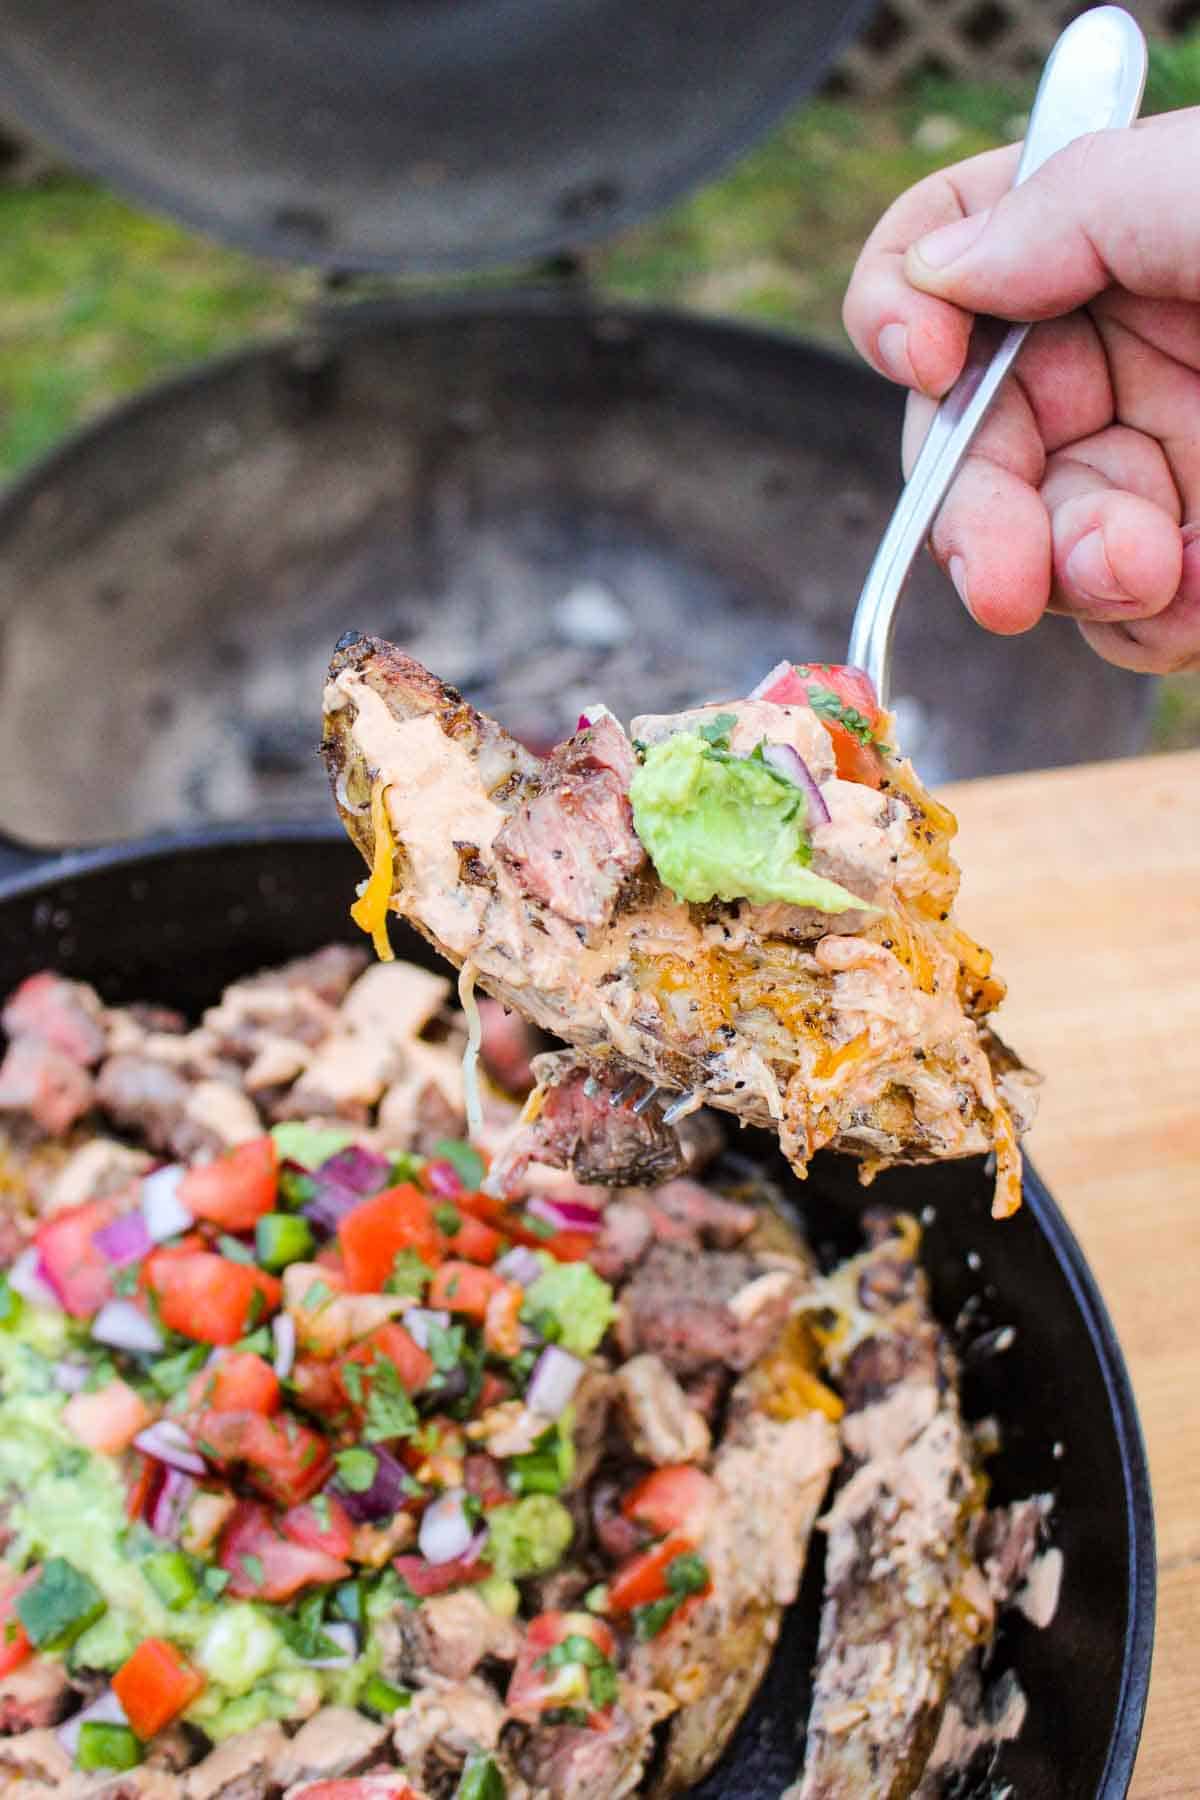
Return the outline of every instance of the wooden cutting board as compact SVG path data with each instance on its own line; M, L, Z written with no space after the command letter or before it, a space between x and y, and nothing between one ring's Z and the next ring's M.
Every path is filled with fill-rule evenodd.
M992 948L1011 992L997 1020L999 1031L1045 1077L1039 1119L1026 1147L1082 1243L1107 1302L1129 1363L1148 1446L1156 1508L1160 1581L1157 1640L1148 1716L1131 1794L1139 1800L1200 1796L1200 1364L1200 751L960 784L943 796L961 820L957 853L965 874L958 914L966 929Z

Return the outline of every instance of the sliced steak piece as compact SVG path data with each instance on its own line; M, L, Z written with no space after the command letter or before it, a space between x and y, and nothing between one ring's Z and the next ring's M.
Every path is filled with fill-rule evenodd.
M589 929L605 925L611 917L622 885L646 863L646 853L636 834L628 792L636 764L630 742L617 721L608 715L555 748L542 766L539 791L529 797L509 816L493 841L495 854L511 868L522 891L570 924Z
M703 1416L694 1408L672 1372L657 1355L641 1354L626 1361L616 1373L615 1380L620 1401L621 1420L631 1448L638 1457L660 1466L705 1460L711 1446L710 1430Z
M927 1281L916 1260L920 1234L913 1221L873 1221L871 1247L833 1274L818 1297L848 1323L840 1372L846 1407L841 1430L848 1457L824 1525L828 1535L825 1594L800 1800L859 1800L865 1792L899 1796L915 1790L938 1730L952 1680L963 1661L992 1634L994 1597L976 1559L981 1519L973 1435L960 1418L955 1358L930 1309Z
M472 1589L466 1588L427 1599L418 1610L399 1609L387 1624L384 1662L405 1682L424 1685L434 1676L457 1682L465 1681L485 1658L492 1657L504 1662L515 1661L521 1642L521 1632L513 1622L496 1615Z
M13 1036L0 1066L0 1111L27 1113L44 1132L59 1137L92 1108L96 1088L85 1066L47 1040L31 1035Z
M790 1271L766 1268L750 1256L735 1252L690 1252L667 1246L654 1247L621 1294L617 1334L625 1355L652 1351L677 1375L695 1374L716 1363L742 1372L767 1351L783 1329L799 1284Z
M45 1783L54 1788L69 1781L73 1773L72 1761L53 1730L43 1728L29 1729L18 1727L16 1735L0 1737L0 1791L6 1791L7 1781L12 1778Z
M261 1800L278 1785L276 1771L289 1746L286 1734L277 1722L271 1721L226 1740L186 1774L181 1784L183 1800Z
M481 997L478 1003L482 1037L480 1054L485 1070L504 1092L522 1099L534 1085L532 1060L544 1047L544 1040L518 1013L487 997Z
M356 1709L337 1706L326 1706L309 1718L286 1746L273 1766L272 1779L274 1784L287 1787L300 1783L355 1775L376 1760L388 1741L388 1726L367 1717Z
M653 1743L652 1724L638 1722L620 1705L604 1729L568 1726L541 1726L531 1731L515 1760L517 1768L535 1794L549 1800L620 1800L638 1789Z
M540 1107L532 1121L521 1124L500 1151L488 1178L489 1192L515 1195L531 1162L571 1171L580 1183L611 1187L643 1187L667 1180L683 1168L683 1155L677 1133L662 1121L671 1096L643 1105L646 1087L617 1062L591 1062L568 1051L548 1053L535 1059L534 1068L541 1091Z
M694 1179L679 1178L649 1191L642 1199L656 1221L656 1236L667 1242L671 1237L694 1248L733 1249L754 1230L759 1215L757 1208L728 1200Z
M9 1037L32 1036L42 1040L79 1065L87 1068L100 1061L106 1046L102 1004L92 987L47 970L28 976L13 993L0 1014L0 1024Z
M611 1204L604 1211L601 1229L594 1239L588 1260L597 1273L609 1282L620 1283L628 1277L655 1240L654 1220L638 1199L622 1197Z
M421 1787L434 1794L453 1793L455 1780L467 1756L474 1751L495 1752L507 1714L492 1688L476 1676L464 1682L419 1690L413 1694L411 1704L396 1716L393 1741L399 1760Z
M69 1710L74 1696L74 1687L63 1664L48 1657L31 1658L0 1679L0 1735L24 1733L57 1724Z

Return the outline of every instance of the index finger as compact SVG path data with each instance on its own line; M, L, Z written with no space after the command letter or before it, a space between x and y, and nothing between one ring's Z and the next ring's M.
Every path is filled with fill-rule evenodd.
M953 305L912 287L904 273L904 256L911 244L938 227L987 210L1012 186L1021 150L1020 144L984 153L930 175L901 195L876 224L857 260L843 305L844 326L860 354L885 376L938 398L946 392L962 368L972 316Z

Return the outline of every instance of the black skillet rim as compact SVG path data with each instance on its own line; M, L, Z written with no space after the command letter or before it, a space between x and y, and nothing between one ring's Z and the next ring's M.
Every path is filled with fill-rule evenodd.
M1153 1503L1147 1455L1129 1373L1110 1315L1076 1236L1036 1170L1025 1161L1025 1200L1066 1278L1103 1375L1122 1472L1124 1513L1128 1544L1126 1617L1119 1696L1110 1731L1108 1750L1095 1800L1123 1800L1132 1778L1148 1700L1156 1620L1157 1566ZM328 821L303 823L233 825L188 832L159 834L117 845L51 855L30 850L0 836L0 855L7 849L27 866L5 876L0 860L0 902L32 893L49 884L82 878L92 872L236 846L285 846L291 843L342 845L344 838L340 827Z

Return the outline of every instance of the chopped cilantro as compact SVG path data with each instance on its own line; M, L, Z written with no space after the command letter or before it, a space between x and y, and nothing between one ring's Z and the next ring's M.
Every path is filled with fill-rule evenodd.
M433 1270L413 1248L406 1248L397 1252L393 1262L392 1271L383 1284L383 1291L390 1294L422 1297L432 1277Z
M333 1292L323 1280L317 1279L307 1288L302 1298L301 1305L304 1311L311 1311L322 1307L334 1298Z
M351 1493L365 1493L373 1486L378 1472L378 1458L370 1451L356 1446L336 1454L335 1459L340 1483Z
M140 1267L136 1262L112 1271L110 1278L114 1292L121 1297L131 1297L137 1294L140 1283Z
M38 1649L61 1650L66 1648L105 1612L107 1604L103 1594L93 1582L64 1558L54 1556L45 1563L36 1581L20 1593L15 1602L15 1610L32 1644Z
M332 1516L329 1498L326 1493L320 1492L312 1498L309 1504L320 1528L324 1531L329 1531L332 1526Z
M573 1409L568 1408L561 1418L538 1439L532 1451L514 1456L508 1462L509 1478L517 1495L537 1493L556 1495L570 1482L575 1470L575 1452L573 1434Z
M315 1170L339 1151L354 1142L355 1133L351 1128L335 1126L317 1126L301 1121L285 1121L272 1127L270 1135L274 1140L280 1161L295 1163L307 1170Z
M403 1386L394 1364L382 1357L377 1356L371 1366L371 1382L368 1396L363 1436L367 1442L384 1442L411 1435L418 1425L418 1417L412 1400Z
M426 1349L436 1369L446 1372L455 1369L461 1361L465 1345L465 1330L461 1323L446 1327L431 1317L426 1322Z
M483 1160L475 1149L465 1142L442 1139L433 1144L433 1156L450 1163L468 1190L477 1190L482 1181L485 1173Z
M251 1330L257 1327L267 1308L266 1298L261 1288L256 1287L250 1298L246 1312L245 1325ZM252 1258L246 1260L253 1262Z
M390 1185L398 1185L415 1181L424 1167L427 1160L424 1156L409 1152L384 1152L391 1157Z
M237 1238L227 1234L222 1234L218 1237L217 1245L219 1252L230 1260L252 1266L255 1261L254 1253Z
M580 1634L573 1633L536 1660L535 1667L555 1668L575 1664L594 1669L609 1662L602 1649L592 1639Z
M876 740L870 720L857 709L842 701L832 689L816 683L809 683L807 687L808 700L813 711L820 717L843 728L864 745L872 745Z
M680 1598L670 1595L635 1609L632 1615L635 1635L639 1642L645 1642L655 1637L661 1632L680 1606Z
M411 1705L411 1693L392 1684L378 1675L372 1675L365 1684L359 1697L359 1704L367 1711L381 1718L389 1718L396 1712Z
M614 1703L618 1694L618 1680L617 1673L610 1663L606 1662L589 1670L588 1681L590 1697L594 1706L602 1708Z
M729 751L731 734L737 723L737 716L732 713L721 713L698 727L698 734L712 749Z
M261 1588L265 1579L265 1572L262 1560L256 1553L243 1553L239 1559L248 1579Z
M702 1557L691 1552L678 1555L666 1569L665 1579L669 1592L662 1598L635 1609L632 1616L636 1638L644 1642L658 1635L664 1628L688 1596L701 1592L709 1585L710 1572Z
M710 1572L707 1565L701 1556L693 1552L679 1554L668 1566L665 1576L667 1586L673 1593L683 1596L701 1592L709 1586Z
M202 1576L202 1585L210 1596L215 1599L220 1596L228 1585L231 1577L228 1571L214 1566L206 1567Z
M531 1213L525 1212L520 1217L520 1222L524 1229L543 1239L550 1239L557 1235L557 1227Z
M336 1657L341 1654L340 1646L323 1631L325 1596L320 1590L307 1595L298 1605L294 1614L283 1612L276 1614L273 1620L285 1641L294 1652L305 1661Z
M363 1370L359 1364L345 1362L341 1369L341 1379L354 1405L362 1405L364 1400Z
M443 1203L434 1208L433 1215L434 1223L438 1231L448 1237L454 1237L462 1228L462 1216L456 1207L448 1203Z
M316 1184L312 1176L303 1173L295 1169L285 1167L279 1171L277 1190L277 1201L282 1208L297 1211L314 1198L316 1191Z

